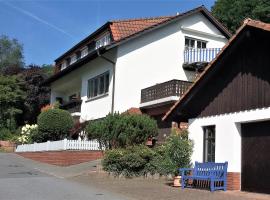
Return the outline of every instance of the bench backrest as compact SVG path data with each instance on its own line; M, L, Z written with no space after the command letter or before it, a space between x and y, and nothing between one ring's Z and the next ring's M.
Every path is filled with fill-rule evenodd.
M227 177L227 172L228 162L223 163L219 163L209 162L203 163L195 162L194 171L193 170L194 175L199 176L203 176L216 178L220 178Z

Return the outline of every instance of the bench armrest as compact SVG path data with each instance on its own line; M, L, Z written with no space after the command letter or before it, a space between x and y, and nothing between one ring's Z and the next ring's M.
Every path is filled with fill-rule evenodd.
M183 177L185 174L185 172L191 172L195 169L193 168L179 168L179 172Z

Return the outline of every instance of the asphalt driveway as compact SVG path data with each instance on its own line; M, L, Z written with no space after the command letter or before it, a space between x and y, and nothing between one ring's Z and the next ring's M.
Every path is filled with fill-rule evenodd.
M76 182L62 178L58 178L54 176L50 175L49 171L42 172L36 168L39 165L34 165L30 160L21 158L14 154L0 153L0 200L63 200L84 200L88 199L95 200L127 200L123 196L114 194L114 193L93 187L85 186ZM53 169L48 167L45 169Z
M19 156L15 154L10 154L0 153L0 200L59 200L79 200L83 199L98 200L166 200L247 200L255 199L262 200L270 200L270 195L229 191L225 192L221 191L217 191L212 193L206 190L188 189L175 188L170 186L171 182L164 179L152 179L136 178L132 179L116 178L105 173L97 172L100 161L94 161L68 167L60 167L37 162Z

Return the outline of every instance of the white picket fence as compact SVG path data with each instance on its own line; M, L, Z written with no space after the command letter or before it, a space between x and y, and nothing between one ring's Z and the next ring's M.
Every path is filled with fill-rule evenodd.
M80 140L73 140L63 139L65 140L55 141L48 141L43 143L39 143L27 144L18 145L16 149L16 152L30 152L45 151L49 151L68 150L103 150L106 148L102 147L100 149L100 146L97 140L84 141Z

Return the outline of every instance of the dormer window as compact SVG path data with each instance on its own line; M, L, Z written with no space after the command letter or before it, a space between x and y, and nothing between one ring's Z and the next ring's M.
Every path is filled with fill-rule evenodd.
M81 58L81 51L78 51L76 54L77 60Z
M85 47L81 50L81 58L85 57L88 53L88 49L89 48Z
M75 63L77 60L77 55L75 54L71 56L70 63L71 64Z
M71 63L71 58L67 58L66 61L66 66L69 66Z
M60 64L60 69L61 71L65 69L67 67L66 62L64 62Z
M88 52L90 53L94 51L96 46L96 42L94 41L90 42L87 46L88 46Z
M111 41L110 36L110 34L107 34L103 36L103 37L96 41L96 49L98 49L99 48L107 45L110 44L110 39Z

